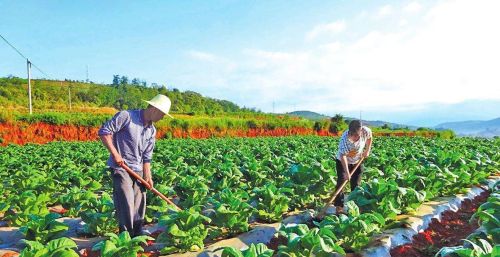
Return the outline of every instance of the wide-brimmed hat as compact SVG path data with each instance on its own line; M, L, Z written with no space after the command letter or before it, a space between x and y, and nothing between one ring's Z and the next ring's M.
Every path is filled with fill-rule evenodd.
M143 100L161 111L165 114L172 118L173 118L169 113L169 112L171 105L171 101L167 96L160 94L157 95L149 101Z

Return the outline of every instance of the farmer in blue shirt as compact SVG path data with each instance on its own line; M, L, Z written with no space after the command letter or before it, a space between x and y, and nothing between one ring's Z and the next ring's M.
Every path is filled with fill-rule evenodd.
M146 207L146 195L144 186L138 181L130 176L127 172L120 167L119 163L124 163L148 182L151 187L153 186L150 164L152 159L153 150L155 146L155 140L156 130L153 123L159 121L166 115L173 117L169 113L171 103L170 99L166 96L159 94L149 101L145 101L150 105L145 109L137 110L127 110L118 112L113 118L105 123L100 129L98 133L99 137L110 153L107 163L112 172L113 188L113 198L119 225L120 232L124 231L128 231L131 236L137 236L142 234L142 227L144 219Z

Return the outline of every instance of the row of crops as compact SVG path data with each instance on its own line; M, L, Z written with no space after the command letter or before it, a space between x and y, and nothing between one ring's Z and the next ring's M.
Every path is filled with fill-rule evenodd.
M338 138L310 137L190 140L160 140L154 153L153 174L156 188L167 195L179 199L180 212L171 211L162 200L148 193L147 222L158 222L167 228L155 241L165 244L162 253L203 249L205 242L249 231L251 222L277 222L290 211L321 208L325 200L334 189L336 177L334 157L338 146ZM348 196L348 215L330 216L319 222L282 228L280 232L287 240L276 253L280 256L308 256L313 253L319 256L333 252L358 251L366 245L372 235L395 224L396 215L413 212L425 201L438 196L447 196L462 192L469 186L479 183L500 168L500 140L462 138L450 140L415 138L387 138L375 138L372 154L365 164L366 168L362 185ZM27 252L36 240L39 248L62 236L67 226L55 220L60 216L49 213L49 206L62 205L67 211L64 216L81 217L85 224L84 232L89 236L117 233L117 223L114 214L110 174L104 165L109 153L97 142L85 143L53 143L45 145L10 146L0 149L0 174L3 180L0 186L2 197L0 212L10 226L19 226L28 241Z

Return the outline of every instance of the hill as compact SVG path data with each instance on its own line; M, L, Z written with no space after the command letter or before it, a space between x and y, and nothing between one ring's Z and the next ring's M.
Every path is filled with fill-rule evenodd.
M315 121L320 120L328 119L331 117L314 112L310 111L295 111L293 112L287 113L287 115L304 118L307 119Z
M364 123L369 126L376 127L381 127L385 125L392 129L402 129L407 128L413 130L415 130L419 127L400 124L383 121L378 120L374 121L367 120L363 120L363 124ZM297 111L293 112L287 113L289 115L303 118L315 121L321 120L330 119L331 117L325 115L310 111ZM347 123L356 118L348 117L344 117Z
M489 137L500 136L500 117L495 119L483 121L478 120L468 121L453 122L443 123L434 127L437 129L450 129L454 131L457 135L462 136L470 136Z
M65 109L69 109L69 104L70 98L72 107L110 107L118 110L143 108L146 104L141 100L148 100L158 94L166 94L172 101L172 112L177 113L206 114L211 115L219 113L252 112L256 111L245 108L241 108L234 103L224 100L213 99L192 91L181 92L175 88L170 90L163 86L146 86L139 84L130 84L118 80L117 84L97 84L72 81L38 80L32 80L32 90L33 108L39 110L52 110L61 111ZM10 77L6 78L0 78L0 107L7 109L15 109L22 110L28 108L27 89L27 80L15 77Z

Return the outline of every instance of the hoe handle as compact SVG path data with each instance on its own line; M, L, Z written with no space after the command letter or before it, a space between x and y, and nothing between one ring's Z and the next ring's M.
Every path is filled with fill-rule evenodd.
M326 211L331 204L337 197L350 180L345 180L341 185L334 193L331 197L327 202L324 207L317 216L318 217L323 217L326 212ZM358 162L349 175L352 176L354 173L359 167L363 161L364 159L364 157L362 157Z
M127 173L139 181L147 188L164 200L169 204L173 206L179 211L182 210L176 205L169 199L155 188L150 186L148 182L146 181L140 176L132 170L123 162L119 164Z

